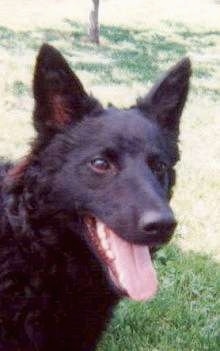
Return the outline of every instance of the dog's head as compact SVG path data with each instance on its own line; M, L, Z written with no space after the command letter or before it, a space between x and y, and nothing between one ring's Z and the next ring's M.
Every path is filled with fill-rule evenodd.
M138 300L150 298L156 290L156 277L151 261L149 250L166 242L170 239L176 224L173 213L169 205L171 190L175 180L174 167L178 159L178 139L180 118L187 96L191 71L189 58L184 59L172 68L150 91L146 96L138 100L135 106L127 109L118 109L114 107L103 108L98 101L86 93L81 83L58 51L47 45L43 45L37 59L34 80L34 94L35 102L34 123L38 133L35 153L39 153L38 166L46 176L40 180L47 185L47 198L54 210L66 212L69 217L77 213L81 216L86 229L84 234L92 250L107 269L113 282L130 297Z

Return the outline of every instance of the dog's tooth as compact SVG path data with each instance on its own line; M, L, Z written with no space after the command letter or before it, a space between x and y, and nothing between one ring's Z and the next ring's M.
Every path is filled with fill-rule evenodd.
M101 240L106 238L105 225L101 222L97 221L97 232L98 236L100 239Z
M106 236L104 232L98 232L98 236L101 241L106 239Z
M101 244L104 250L108 250L109 248L109 244L107 240L105 239L107 238L102 238L101 240Z
M121 285L124 286L124 275L121 273L120 272L118 278Z
M107 257L113 260L114 258L115 260L115 257L113 253L109 248L106 252Z

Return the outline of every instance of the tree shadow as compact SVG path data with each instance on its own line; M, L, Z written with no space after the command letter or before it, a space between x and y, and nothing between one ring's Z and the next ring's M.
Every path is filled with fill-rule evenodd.
M145 30L130 28L124 28L116 26L101 26L101 46L94 46L85 39L86 30L84 26L65 18L65 22L70 28L65 30L60 30L49 28L37 28L32 31L17 31L1 26L0 29L0 48L4 48L13 55L22 55L23 51L30 50L36 52L43 42L47 42L57 47L68 60L74 69L85 72L90 75L92 84L125 84L128 86L132 85L134 81L140 83L144 83L155 80L155 77L169 65L173 64L188 53L191 49L199 51L205 48L215 45L215 39L220 33L219 31L192 32L191 30L181 23L163 22L168 27L172 26L172 31L176 34L175 40L165 33L156 33L152 30ZM194 68L194 75L198 78L210 78L215 72L215 66L218 62L213 62L213 68L208 70L204 64ZM211 98L219 94L219 90L213 89L210 96ZM211 88L202 86L201 91L199 87L195 88L203 93Z
M191 350L204 350L215 351L219 350L220 340L219 328L220 274L220 265L212 260L208 256L192 253L184 253L174 245L170 245L158 252L155 264L159 273L160 285L160 291L155 299L147 303L138 303L130 302L125 300L121 302L115 314L115 317L100 345L99 351L121 351L123 346L123 350L138 351L146 350L150 351L157 350L169 351L174 350L182 351L189 350L189 345Z
M129 84L134 80L138 82L145 82L154 78L159 69L159 63L173 59L173 61L179 57L185 55L186 51L183 45L167 40L164 36L148 33L148 31L140 31L133 29L127 29L115 26L102 26L101 31L101 39L102 45L98 47L94 46L85 40L85 28L81 25L68 19L64 21L69 24L70 30L62 31L49 28L42 29L40 28L33 31L14 31L5 27L0 26L0 47L7 49L11 53L27 49L36 50L40 46L42 42L48 42L61 48L63 54L75 61L74 68L94 74L93 82L97 83L103 83L104 78L106 83ZM99 61L93 62L94 55L99 55ZM86 60L81 60L82 53L86 56ZM78 58L79 51L81 54ZM118 72L120 73L118 78Z
M109 26L101 25L101 40L102 46L95 48L96 52L100 54L107 62L100 65L100 62L93 64L85 62L76 64L76 68L90 72L94 68L96 73L101 73L100 78L96 76L96 83L103 83L103 71L108 82L120 84L131 84L134 80L138 82L145 83L154 79L156 74L160 71L159 63L163 63L173 59L177 59L187 53L183 45L166 39L166 37L161 35L153 34L150 31L138 30L131 28L124 28L116 26ZM91 44L87 43L83 43L83 50L91 53ZM74 26L74 23L68 20L69 25Z

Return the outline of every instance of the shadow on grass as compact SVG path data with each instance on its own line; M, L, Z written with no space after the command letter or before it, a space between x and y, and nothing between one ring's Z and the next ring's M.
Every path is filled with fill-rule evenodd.
M99 351L120 351L124 350L135 351L141 351L145 350L152 351L169 351L204 350L215 351L219 350L220 342L219 325L220 277L220 265L213 261L208 257L193 253L183 254L175 245L171 245L158 252L156 263L160 278L160 291L155 299L147 303L134 303L126 301L122 301L118 308L114 319L100 346Z
M15 80L12 87L12 92L14 96L20 97L24 95L25 94L30 94L31 92L29 86L28 86L21 81L22 80Z
M186 26L186 25L181 22L172 22L168 20L163 22L170 28L171 27L174 31L174 32L180 36L185 39L189 39L191 44L199 50L205 48L210 47L215 45L214 41L214 37L219 37L220 33L220 30L209 30L203 31L199 30L197 31L193 31Z
M86 72L91 75L92 82L96 84L122 84L131 85L134 81L142 83L153 81L160 71L163 71L168 64L172 64L185 55L192 47L198 51L202 48L207 48L215 44L214 38L220 34L218 31L194 32L190 31L186 26L180 23L176 23L164 22L168 29L171 25L173 31L177 36L176 40L171 40L167 34L158 34L150 30L137 30L133 28L125 28L114 26L101 26L101 45L97 47L86 41L85 36L86 30L83 25L67 19L64 22L69 25L69 30L59 30L48 28L37 28L33 31L14 31L5 27L0 26L0 49L3 48L14 54L22 55L24 50L32 50L36 52L43 42L47 42L59 48L68 60L73 63L74 69ZM204 65L194 69L194 74L199 78L207 78L211 77L214 71L207 70ZM219 91L214 91L209 95L218 95Z
M107 62L100 65L100 62L94 63L89 63L85 62L76 64L76 68L89 72L93 70L100 73L100 78L97 76L97 83L102 82L104 77L107 83L115 83L132 84L133 80L143 83L154 80L159 70L159 64L174 59L174 61L186 54L186 51L183 45L169 40L164 36L153 34L148 31L137 30L130 28L125 28L114 26L101 26L101 38L102 46L94 48ZM88 55L91 51L91 44L84 44L84 50L88 50ZM71 26L74 26L73 22L68 21Z

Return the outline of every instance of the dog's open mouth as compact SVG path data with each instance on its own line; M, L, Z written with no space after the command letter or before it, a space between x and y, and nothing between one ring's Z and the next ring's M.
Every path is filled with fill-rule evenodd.
M92 244L95 248L98 255L102 262L107 266L110 277L115 286L122 292L130 298L134 300L147 300L151 298L155 295L157 288L157 280L156 273L151 260L151 257L148 246L143 246L130 243L124 240L111 230L104 223L93 217L88 216L85 219Z

